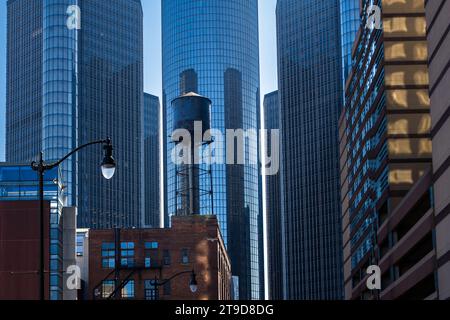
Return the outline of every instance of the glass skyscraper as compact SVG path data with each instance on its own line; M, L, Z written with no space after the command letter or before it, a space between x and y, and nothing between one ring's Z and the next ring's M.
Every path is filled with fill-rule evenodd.
M43 16L42 0L8 0L7 5L7 78L6 101L6 144L5 148L7 161L16 163L26 161L30 162L41 152L42 140L42 80L43 74L42 70L43 52L42 22Z
M268 268L269 278L269 295L270 299L277 300L283 299L282 276L282 259L281 212L280 173L266 177L266 206L268 238L268 258L269 264ZM264 129L269 130L276 129L280 129L280 123L279 119L280 109L278 91L275 91L264 96ZM272 143L271 136L269 133L267 144L267 150L272 150Z
M355 39L356 34L359 28L361 22L360 15L360 0L340 0L341 31L342 62L343 78L343 86L345 87L346 81L351 69L352 63L352 50Z
M66 24L68 17L66 12L69 6L78 4L77 0L42 0L43 8L43 27L42 32L44 43L43 47L42 72L42 150L44 154L44 159L51 161L59 160L77 146L77 126L78 96L77 83L78 79L77 50L77 39L78 33L76 29L70 30ZM65 179L68 203L72 205L76 202L73 196L76 192L76 181L74 177L76 156L68 159L61 165ZM24 128L20 126L19 131Z
M150 94L144 93L144 99L142 117L143 117L144 153L144 164L143 168L144 176L144 202L144 213L142 225L147 227L156 228L160 227L160 169L160 144L159 135L160 103L159 98Z
M343 297L342 254L338 134L338 125L339 113L342 107L342 81L339 0L328 1L306 0L279 0L277 4L277 30L280 114L282 151L281 156L281 191L283 259L284 277L283 281L284 299L339 299Z
M78 171L79 199L77 203L79 227L107 228L116 226L121 227L136 227L140 226L141 198L141 179L142 175L141 160L141 117L143 93L143 14L140 0L126 0L102 1L82 0L80 4L82 14L79 47L79 82L78 135L80 144L110 136L115 149L114 153L117 163L117 170L112 180L106 181L99 172L99 162L101 162L101 151L97 148L89 148L79 153Z
M8 67L6 160L17 162L30 162L42 150L47 161L59 159L78 145L110 136L114 144L118 167L115 177L110 181L103 180L99 167L102 158L102 150L98 147L86 148L63 163L62 168L69 205L78 206L78 226L96 228L117 226L124 227L139 226L141 205L141 118L143 77L142 10L140 0L123 0L111 2L80 0L9 0L8 5ZM74 28L74 6L79 6L81 15L75 17L81 24L81 29Z
M212 99L211 115L213 128L220 130L224 136L226 129L259 129L259 61L258 28L258 0L210 0L206 1L180 0L163 0L162 6L163 68L163 103L166 137L171 136L173 124L171 101L182 94L192 91ZM210 199L207 194L201 201L202 205L201 214L217 214L221 229L232 263L232 273L239 278L239 294L241 299L261 299L261 276L260 272L263 267L260 242L261 223L260 214L260 176L258 166L250 164L240 165L214 164L212 169L213 181L213 208L209 205ZM177 214L176 199L176 169L169 156L174 145L167 140L165 165L167 177L166 210L169 215ZM258 154L257 146L251 149L247 147L245 153L246 160ZM209 178L200 182L209 186Z

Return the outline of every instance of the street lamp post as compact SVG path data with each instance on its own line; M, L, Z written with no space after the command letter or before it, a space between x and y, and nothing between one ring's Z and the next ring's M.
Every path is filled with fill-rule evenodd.
M44 172L53 169L57 167L75 153L86 147L97 144L104 144L104 157L101 166L102 175L103 175L105 179L111 179L114 175L116 166L114 158L112 157L113 147L109 138L88 143L87 143L76 148L58 161L47 164L43 162L43 152L40 153L38 162L34 161L31 164L31 168L39 174L39 190L40 212L40 265L39 269L40 279L40 300L45 300L45 261L44 228Z
M192 293L196 293L198 289L198 284L196 279L196 275L193 269L192 271L188 271L180 272L174 275L168 279L161 282L160 283L156 277L155 276L154 285L157 293L159 291L159 287L163 286L175 278L181 275L189 273L191 274L189 285L190 290Z

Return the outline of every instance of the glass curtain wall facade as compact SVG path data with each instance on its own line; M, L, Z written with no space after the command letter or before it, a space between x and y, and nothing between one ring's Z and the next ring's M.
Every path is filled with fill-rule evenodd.
M366 12L371 4L381 7L384 16L381 29L366 28L367 16L363 14L361 27L352 59L352 71L346 90L346 104L340 119L341 169L343 228L345 299L374 299L374 293L368 290L365 284L366 270L371 265L385 265L384 261L392 257L390 250L398 244L408 228L394 230L395 223L385 224L411 188L431 167L432 146L430 136L431 124L428 88L429 81L427 63L428 55L426 37L426 26L423 0L413 0L401 3L397 3L387 0L366 0L361 2L362 12ZM395 262L396 268L382 269L383 289L402 276L415 259L403 264L400 258ZM381 226L391 234L387 239L379 236L378 231ZM411 219L407 221L410 225L415 220ZM417 256L421 252L417 249Z
M351 70L352 60L352 50L355 39L356 34L359 28L361 22L360 15L360 0L340 0L341 31L342 64L343 87L344 87L348 76Z
M78 129L79 133L78 142L82 144L93 140L102 139L108 136L112 139L117 166L116 172L112 180L106 180L102 177L99 166L102 159L102 152L99 147L88 148L79 153L78 158L78 227L104 228L117 227L139 227L141 222L141 178L142 174L141 143L141 117L143 98L143 14L140 0L99 1L81 0L80 4L82 14L79 47L79 79L80 87L79 92Z
M41 150L42 143L42 80L43 40L42 23L43 17L42 0L7 0L7 74L6 105L6 162L30 162L35 159Z
M78 108L77 85L78 78L77 71L77 28L69 29L66 23L68 16L66 12L69 6L78 5L78 0L43 0L43 38L44 42L42 63L43 69L42 88L43 92L42 109L42 149L45 161L56 161L62 158L77 146L77 112ZM73 196L76 189L75 180L75 171L76 155L65 161L61 166L66 185L69 206L75 204Z
M259 61L258 28L258 0L210 0L206 1L164 0L162 4L163 68L163 106L166 132L165 136L170 136L173 125L171 101L182 94L192 91L211 99L212 103L211 115L213 128L218 129L225 137L225 129L259 129ZM260 270L263 266L262 257L260 253L260 205L259 196L260 178L258 166L249 164L241 165L214 164L212 168L213 182L213 198L214 210L210 204L210 197L206 196L201 200L202 214L214 214L218 216L222 233L232 262L233 274L239 277L240 299L261 299L260 285L261 281ZM167 214L173 215L177 214L176 199L176 171L170 157L173 144L167 140L165 162L167 181ZM248 142L245 152L245 159L259 155L257 146L250 148ZM216 136L216 143L226 142ZM200 181L205 185L209 185L209 181Z
M160 227L160 169L160 138L159 134L160 122L160 102L158 97L145 93L144 92L143 124L144 146L144 164L143 168L144 174L144 199L145 205L143 226L152 228L156 228Z
M339 299L343 297L342 244L339 173L338 126L339 113L342 107L342 77L340 36L336 36L340 31L340 12L339 1L293 0L279 0L277 4L277 30L280 114L282 151L281 156L281 195L283 251L283 287L285 299Z
M78 145L108 137L112 138L118 167L113 180L107 181L101 175L102 150L99 146L86 148L66 161L62 166L68 198L68 205L76 205L78 209L78 223L80 227L103 228L114 226L121 227L136 227L140 225L141 197L141 117L143 90L143 76L142 9L140 0L121 0L112 2L81 0L9 0L8 5L8 66L6 159L11 162L27 163L34 159L43 149L45 160L57 160ZM72 16L68 8L77 4L80 9L81 29L77 30L70 23Z
M268 268L269 280L269 295L270 299L277 300L283 299L282 278L282 271L281 216L280 173L266 177L266 201L267 227L268 233L267 238L269 239L268 246L269 264ZM276 91L264 96L264 129L269 130L276 129L280 129L280 123L279 119L280 109L278 91ZM267 143L267 150L272 150L272 145L271 136L269 133Z

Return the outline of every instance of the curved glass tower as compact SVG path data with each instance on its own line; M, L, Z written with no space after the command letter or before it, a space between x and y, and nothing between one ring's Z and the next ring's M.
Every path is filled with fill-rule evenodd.
M225 137L225 129L259 129L259 62L258 29L258 0L210 0L206 1L164 0L162 4L163 68L163 97L166 137L172 134L172 118L171 101L182 94L192 91L212 99L212 128L220 130ZM239 281L239 299L260 299L261 264L259 237L260 232L259 170L257 165L231 165L217 164L212 167L213 181L213 209L208 196L201 200L202 204L201 214L217 214L232 263L235 285ZM167 179L166 202L166 212L169 216L177 214L176 189L176 171L170 157L173 144L167 140L166 147L166 169ZM259 150L246 148L246 159L256 155ZM209 181L201 182L209 185Z
M143 14L140 0L93 1L89 0L8 0L8 55L6 160L10 162L31 162L42 149L46 161L58 160L78 145L108 137L112 138L118 169L113 179L106 181L101 175L99 167L102 156L101 146L84 149L63 163L62 172L69 205L76 205L78 209L77 226L90 228L135 227L140 226L141 202L141 113L143 97L143 59L142 24Z
M69 29L66 24L68 7L79 4L77 0L43 0L43 36L44 40L43 57L43 97L42 120L43 136L42 147L45 160L56 161L62 158L77 146L76 138L77 134L77 85L78 78L77 73L77 28ZM75 188L74 178L75 156L68 159L61 165L67 187L68 205L74 205L73 197Z

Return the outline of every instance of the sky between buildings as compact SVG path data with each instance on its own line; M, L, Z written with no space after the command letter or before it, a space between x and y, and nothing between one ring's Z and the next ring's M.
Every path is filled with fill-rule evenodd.
M162 79L161 34L161 27L160 0L142 0L144 15L144 91L161 97L162 93ZM276 0L259 0L260 49L261 87L261 101L264 95L277 89L277 76L276 35L276 21L275 16ZM4 161L5 149L5 107L6 97L5 93L6 89L6 4L7 0L0 0L0 161Z

